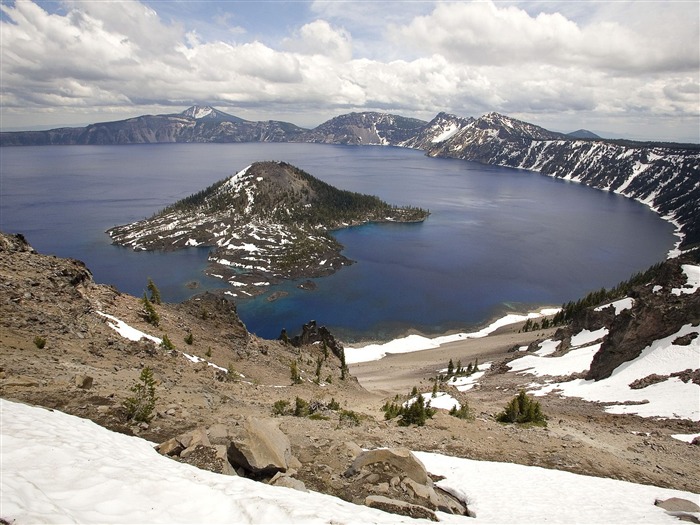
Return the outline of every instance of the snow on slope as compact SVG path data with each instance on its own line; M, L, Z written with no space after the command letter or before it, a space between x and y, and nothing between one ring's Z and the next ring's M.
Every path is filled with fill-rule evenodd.
M656 341L644 349L640 356L617 367L609 378L597 381L579 379L567 382L530 385L531 393L538 396L558 391L563 397L579 397L588 401L607 403L606 411L610 413L621 413L636 414L643 417L682 418L700 421L700 386L691 382L685 383L676 376L640 389L632 389L629 385L636 380L644 378L652 374L667 375L689 369L697 369L700 365L700 325L684 325L677 333ZM575 372L570 365L571 360L578 356L577 368L581 368L584 360L589 359L583 370L588 368L595 352L593 348L598 346L590 347L572 351L562 357L543 357L527 356L528 362L513 361L517 369L536 375L565 375ZM677 339L690 334L699 334L688 345L673 344Z
M217 474L177 462L158 454L150 443L142 439L108 431L89 421L55 411L0 400L2 419L2 480L0 490L2 519L15 520L16 525L42 523L334 523L427 523L352 504L330 496L265 485L248 479ZM455 518L452 522L467 522L469 518Z
M89 421L51 410L0 400L2 477L0 488L0 512L2 518L18 525L44 523L312 523L320 524L429 523L352 504L327 495L270 486L243 478L216 474L174 461L158 454L150 443L140 438L111 432ZM442 523L677 523L676 519L654 505L655 499L678 497L700 503L700 496L687 492L505 463L484 462L417 452L430 473L445 476L439 485L468 498L477 514L477 519L439 514Z

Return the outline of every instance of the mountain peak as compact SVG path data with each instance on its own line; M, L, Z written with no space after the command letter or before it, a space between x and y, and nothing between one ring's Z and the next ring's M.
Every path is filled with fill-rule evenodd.
M221 111L211 106L205 105L193 105L179 114L181 116L194 119L198 121L204 120L209 121L224 121L240 123L245 122L245 120Z
M573 132L567 133L568 137L576 139L586 139L599 140L602 138L595 133L585 129L580 129Z
M210 106L205 106L193 105L181 113L182 116L193 118L198 120L203 118L210 117L216 114L217 110Z

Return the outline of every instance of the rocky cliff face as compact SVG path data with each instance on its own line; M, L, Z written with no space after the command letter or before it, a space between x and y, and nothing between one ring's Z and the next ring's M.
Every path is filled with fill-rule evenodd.
M578 182L606 191L611 191L643 202L680 226L683 236L682 246L689 247L700 242L700 217L697 212L700 201L700 148L689 145L655 144L610 141L572 140L562 135L501 115L491 113L469 123L445 140L431 145L427 150L428 156L449 157L535 171L550 176Z
M638 284L627 294L629 307L617 312L614 306L590 308L582 311L565 330L560 331L555 338L566 340L566 333L573 334L585 329L592 331L605 327L608 331L586 374L587 380L599 380L608 378L617 367L636 358L653 343L676 333L685 325L697 326L700 322L700 290L693 291L693 287L688 284L700 278L700 269L697 256L669 259L660 265L648 282ZM671 341L675 344L683 343Z

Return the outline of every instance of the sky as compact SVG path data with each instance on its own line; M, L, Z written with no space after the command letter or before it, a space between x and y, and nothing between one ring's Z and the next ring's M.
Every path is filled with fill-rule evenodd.
M442 110L466 118L496 111L564 133L583 128L611 137L700 142L700 3L696 0L633 1L595 0L540 1L304 0L294 1L252 0L83 0L50 1L0 0L0 129L37 129L121 119L139 115L180 112L192 104L210 105L247 120L281 120L311 128L335 116L354 111L381 111L429 120Z

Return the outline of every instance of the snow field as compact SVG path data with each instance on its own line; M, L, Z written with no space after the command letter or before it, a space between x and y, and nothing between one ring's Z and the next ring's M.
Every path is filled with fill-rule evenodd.
M13 520L18 525L41 523L224 523L255 524L308 523L317 524L430 523L355 505L327 495L270 486L243 478L216 474L174 461L158 454L151 443L139 438L109 431L92 422L59 412L0 399L2 476L0 483L0 505L3 519ZM446 477L437 484L468 501L470 509L476 512L476 519L438 513L441 522L469 524L516 523L635 523L678 523L677 519L653 504L655 500L677 497L700 503L700 496L692 493L521 465L470 460L422 452L415 452L430 473Z

